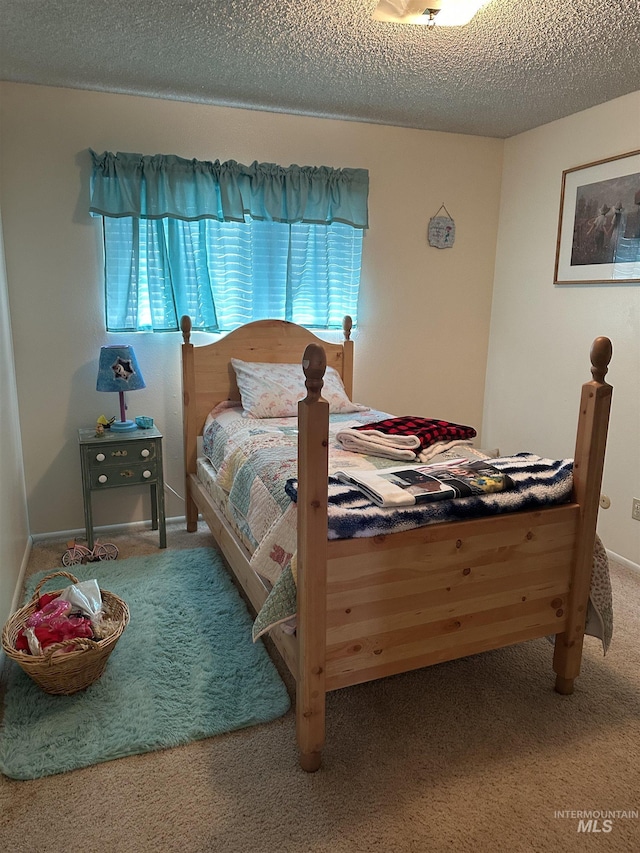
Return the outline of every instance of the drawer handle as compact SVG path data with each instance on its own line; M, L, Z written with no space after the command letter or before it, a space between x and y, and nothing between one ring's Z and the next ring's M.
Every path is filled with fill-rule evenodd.
M144 470L146 471L143 471L143 478L147 479L151 477L152 476L152 472L148 470Z
M150 455L150 451L147 449L143 449L141 452L141 457L146 458Z
M96 460L97 462L101 462L105 461L105 454L101 453L98 453L96 456Z
M98 482L102 484L106 483L108 479L106 475L103 474L98 477Z

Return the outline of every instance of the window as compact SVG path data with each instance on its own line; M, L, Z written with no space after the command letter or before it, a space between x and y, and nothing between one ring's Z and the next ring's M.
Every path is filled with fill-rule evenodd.
M254 319L284 318L311 328L340 328L345 313L356 321L363 234L366 225L368 176L365 170L336 170L325 167L279 167L272 164L201 163L168 156L94 154L91 213L103 217L104 234L107 330L112 331L177 331L181 315L188 313L196 330L228 331Z

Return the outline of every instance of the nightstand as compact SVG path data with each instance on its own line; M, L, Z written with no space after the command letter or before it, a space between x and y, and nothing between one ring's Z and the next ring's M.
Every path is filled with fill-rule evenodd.
M162 435L155 426L149 429L137 429L125 432L112 433L108 430L101 436L95 436L95 429L78 429L81 460L84 511L87 544L90 549L94 547L92 509L92 493L106 489L145 484L150 485L152 520L152 529L159 529L160 548L166 548L166 531L162 453Z

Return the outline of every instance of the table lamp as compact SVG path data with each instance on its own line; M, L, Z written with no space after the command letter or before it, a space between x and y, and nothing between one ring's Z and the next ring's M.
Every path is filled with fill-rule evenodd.
M135 420L127 420L125 415L126 407L124 399L124 391L144 389L146 385L139 369L133 348L127 345L121 346L101 346L96 390L101 391L119 393L120 407L120 421L115 420L111 425L111 431L123 431L138 428Z

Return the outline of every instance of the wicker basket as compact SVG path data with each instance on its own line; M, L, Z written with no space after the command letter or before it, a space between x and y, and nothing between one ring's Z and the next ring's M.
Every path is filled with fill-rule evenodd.
M56 571L43 578L35 588L31 601L12 615L4 626L2 633L2 646L7 656L18 664L47 694L68 695L85 689L102 675L109 656L129 621L129 611L125 602L111 592L101 590L104 616L117 624L116 630L107 637L96 641L84 638L69 639L47 647L42 655L33 655L16 650L16 641L19 630L23 627L27 619L37 608L40 591L44 584L53 578L61 576L68 578L73 584L79 582L76 577L66 571ZM60 654L54 653L67 646L73 646L73 650Z

